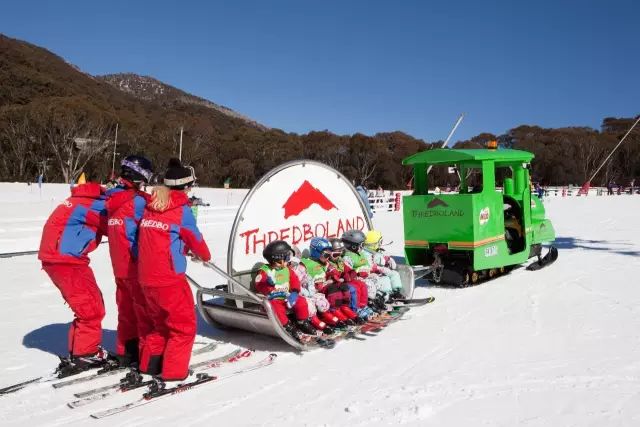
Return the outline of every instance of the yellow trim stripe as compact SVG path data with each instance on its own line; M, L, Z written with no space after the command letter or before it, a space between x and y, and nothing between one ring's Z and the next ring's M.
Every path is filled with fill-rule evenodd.
M475 248L491 243L499 241L504 240L504 235L500 235L493 237L484 239L479 241L473 242L449 242L449 247Z
M426 247L429 245L428 242L429 241L421 240L406 240L405 242L405 246L413 246Z

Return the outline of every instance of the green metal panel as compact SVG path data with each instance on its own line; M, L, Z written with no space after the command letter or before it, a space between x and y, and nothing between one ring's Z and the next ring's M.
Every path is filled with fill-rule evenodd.
M414 187L415 189L414 194L418 195L427 193L427 164L414 164Z
M534 158L533 154L525 151L509 149L490 150L486 149L465 149L461 150L455 149L434 149L420 152L413 155L403 160L403 165L426 164L443 164L476 161L492 160L499 164L519 162L524 163L528 163Z
M512 196L514 193L514 182L512 178L505 178L504 183L503 189L503 193L506 195Z
M403 213L405 228L405 245L416 247L425 247L430 243L445 243L451 240L468 241L473 238L473 229L472 222L468 219L473 213L473 205L472 200L475 195L438 195L428 194L430 195L403 196Z
M551 221L545 218L545 211L544 206L540 199L536 195L531 195L531 199L530 203L531 209L531 220L532 240L532 244L551 242L555 240L555 231L551 222Z

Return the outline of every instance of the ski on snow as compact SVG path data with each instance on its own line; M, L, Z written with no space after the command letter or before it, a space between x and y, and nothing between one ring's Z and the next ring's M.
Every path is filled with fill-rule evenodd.
M66 404L71 408L75 408L89 404L96 401L101 400L118 393L124 392L143 387L150 384L154 380L141 381L134 383L127 382L127 376L116 383L74 394L79 399ZM218 367L225 363L231 363L241 359L250 357L254 352L253 350L245 350L237 349L225 355L200 362L190 365L189 369L195 372L201 371Z
M237 370L228 374L219 376L215 376L204 373L198 374L195 380L172 387L168 388L156 388L150 387L149 391L145 392L141 398L135 401L119 406L92 414L90 416L97 419L103 418L135 408L177 394L193 389L201 385L226 379L270 365L276 360L277 354L272 354L252 365Z
M75 377L68 380L61 381L56 372L26 380L0 389L0 395L4 395L16 392L28 386L38 384L56 382L51 385L55 388L58 388L80 383L87 382L96 379L124 372L126 369L116 368L108 364L92 367L84 371L81 371L71 376ZM201 354L208 351L215 349L218 344L217 342L211 342L193 352L193 355ZM97 369L99 372L86 376L76 377L75 376Z
M102 369L92 375L81 377L59 382L52 384L53 388L59 388L67 386L86 382L91 381L98 378L103 378L109 376L126 372L129 368L117 368L113 369L108 370ZM213 350L217 347L218 343L216 342L212 342L200 348L193 351L191 356L202 354Z
M0 389L0 395L4 395L16 392L28 386L37 384L48 383L60 380L59 374L57 370L49 374L34 378L9 386ZM92 370L99 369L105 369L108 363L102 365L92 366L82 371L67 376L67 377L82 374ZM106 372L110 372L112 369L107 368Z
M10 386L5 387L0 390L1 395L12 393L17 391L31 384L56 380L57 376L52 375L45 377L42 376L33 378Z
M434 297L426 297L426 298L404 299L395 299L394 302L402 303L401 307L402 306L406 306L413 307L425 305L429 303L431 303L436 300L435 299Z

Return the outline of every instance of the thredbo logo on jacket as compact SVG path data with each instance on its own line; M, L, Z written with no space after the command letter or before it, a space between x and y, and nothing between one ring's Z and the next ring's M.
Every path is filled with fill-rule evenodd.
M110 218L108 221L108 226L119 226L123 225L123 220L119 218Z
M169 225L160 221L147 219L143 219L140 224L140 227L147 228L155 228L167 231L169 230Z

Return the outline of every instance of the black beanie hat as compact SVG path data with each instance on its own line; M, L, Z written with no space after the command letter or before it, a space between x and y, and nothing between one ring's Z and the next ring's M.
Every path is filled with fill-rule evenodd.
M192 186L197 178L192 167L184 167L178 158L170 158L167 169L164 176L164 185L173 189L183 189Z

